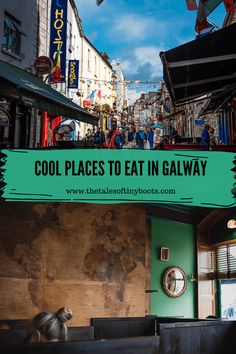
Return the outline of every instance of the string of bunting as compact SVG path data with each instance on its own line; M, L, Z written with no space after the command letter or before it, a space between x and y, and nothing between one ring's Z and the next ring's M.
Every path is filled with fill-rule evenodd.
M87 83L91 84L94 81L100 83L98 82L102 82L112 84L122 83L128 85L133 85L131 84L138 85L148 85L153 84L155 85L160 83L162 81L160 80L125 80L111 81L99 79L95 79L83 77L80 77L80 81L83 83Z

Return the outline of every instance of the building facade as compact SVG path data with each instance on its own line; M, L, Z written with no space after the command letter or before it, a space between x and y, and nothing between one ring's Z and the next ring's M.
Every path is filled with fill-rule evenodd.
M18 3L13 0L1 1L0 6L0 60L25 71L26 72L34 74L34 62L38 54L39 32L38 22L39 14L39 4L38 0L23 0L20 8ZM33 133L33 126L39 117L36 110L29 107L20 100L16 100L13 94L2 85L0 94L1 100L0 104L1 116L8 116L8 120L2 121L0 127L0 146L10 146L16 148L23 147L32 147Z
M80 90L82 94L81 100L80 102L82 106L87 108L89 111L98 113L100 117L100 126L104 129L110 127L110 122L113 111L113 107L116 97L114 82L114 73L107 54L99 52L97 48L92 44L88 38L84 35L82 39L82 63L81 67Z
M116 99L114 108L115 108L117 120L119 125L123 124L123 117L127 108L128 104L127 89L127 85L124 74L121 67L121 64L117 62L118 63L112 63L112 67L114 71L116 77L115 82L116 80Z

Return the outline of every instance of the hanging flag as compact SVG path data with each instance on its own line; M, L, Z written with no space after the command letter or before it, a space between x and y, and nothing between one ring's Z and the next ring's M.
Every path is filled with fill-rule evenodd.
M92 101L94 97L96 90L97 89L93 90L89 97L90 100Z
M197 16L197 20L200 22L201 22L208 17L211 13L222 1L223 0L200 0L199 3Z
M197 10L198 8L196 1L197 0L186 0L187 9L190 10Z
M225 8L227 13L234 13L235 11L235 9L234 0L223 0Z
M50 74L50 78L53 83L56 83L61 82L61 62L60 58L61 50L61 44L58 48L56 55L53 62L53 66Z
M202 22L199 22L197 19L195 27L195 31L199 34L205 29L207 29L210 24L209 23L206 17Z
M205 26L202 26L205 28L199 30L197 37L195 38L200 38L207 35L211 33L215 30L215 26L212 24L211 24L206 20L204 21L203 22ZM206 21L207 22L206 25L205 24Z
M68 65L68 75L67 84L67 88L72 89L77 89L78 87L79 68L79 60L69 60Z
M53 62L58 51L59 46L61 46L60 61L60 67L61 77L60 82L66 82L66 68L67 38L67 14L68 0L51 0L51 8L50 31L50 51L49 56L52 62Z

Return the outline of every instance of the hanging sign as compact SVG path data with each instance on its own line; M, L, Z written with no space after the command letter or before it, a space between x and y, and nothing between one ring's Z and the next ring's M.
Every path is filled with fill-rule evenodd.
M50 35L50 58L52 62L53 62L58 50L61 45L60 56L60 60L61 82L65 82L66 64L66 49L67 27L67 0L52 0L51 7L51 12Z
M69 60L68 71L68 79L67 88L72 89L77 89L78 87L79 68L79 60Z
M35 60L34 65L34 67L36 72L42 75L47 74L51 71L52 65L52 63L49 57L45 56L40 56Z

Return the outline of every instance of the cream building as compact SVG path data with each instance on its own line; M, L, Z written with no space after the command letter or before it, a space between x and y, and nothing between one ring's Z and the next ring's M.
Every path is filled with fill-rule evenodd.
M108 105L112 111L116 97L114 78L114 72L110 63L108 56L104 53L99 52L93 44L89 40L84 34L82 40L82 53L81 66L80 89L82 96L80 100L80 105L87 108L92 111L94 107L102 110L104 105ZM105 129L108 124L102 118L101 126Z
M128 102L127 98L128 94L127 84L120 63L116 62L112 62L112 67L115 73L116 79L116 114L119 124L121 124L122 117L123 111L127 108Z
M116 97L114 83L114 73L108 59L103 56L95 47L84 34L76 5L74 0L68 0L67 19L67 49L66 58L67 62L66 73L66 82L50 85L55 89L79 105L95 114L100 114L93 112L94 106L108 104L112 110ZM39 51L39 55L49 55L50 37L50 22L51 2L48 0L39 0L40 6L40 17L39 30L40 36ZM79 81L77 89L67 89L68 73L68 64L69 60L79 60ZM92 129L94 126L80 122L80 135L83 136L88 128ZM103 126L108 125L104 123Z

